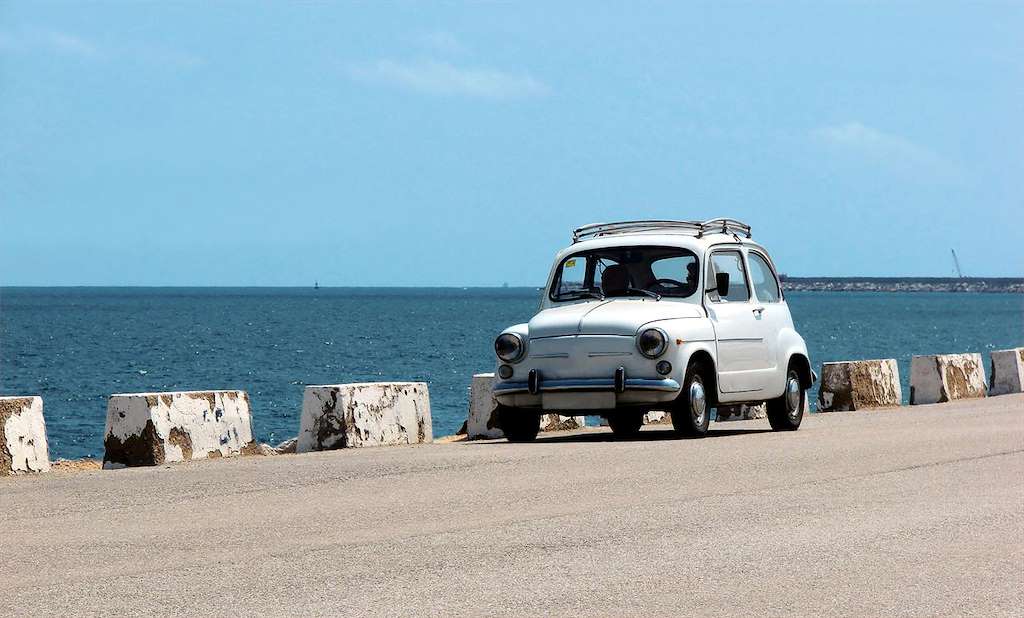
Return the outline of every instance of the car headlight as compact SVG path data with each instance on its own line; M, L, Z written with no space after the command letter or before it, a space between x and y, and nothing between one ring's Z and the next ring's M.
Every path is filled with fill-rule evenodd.
M512 333L505 333L496 338L494 345L495 352L499 359L506 362L517 362L523 355L525 350L525 346L522 339L519 335Z
M645 357L652 358L656 358L662 355L667 349L667 337L661 329L655 328L648 328L638 334L636 338L636 344L638 349Z

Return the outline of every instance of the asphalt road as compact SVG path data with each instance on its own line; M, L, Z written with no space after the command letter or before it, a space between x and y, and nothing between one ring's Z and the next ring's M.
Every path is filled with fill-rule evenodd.
M636 441L612 441L606 430L551 434L531 445L479 442L208 461L168 467L0 478L0 603L8 615L99 614L262 614L439 615L460 614L683 615L1017 615L1024 612L1024 396L1007 396L978 401L885 411L810 416L798 433L772 434L765 420L716 424L706 440L675 440L664 430L648 430Z

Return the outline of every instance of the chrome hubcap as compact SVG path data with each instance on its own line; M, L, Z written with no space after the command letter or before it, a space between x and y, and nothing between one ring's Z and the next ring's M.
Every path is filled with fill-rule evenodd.
M799 381L793 377L787 379L786 392L786 401L789 415L794 418L800 414L800 407L801 391Z
M704 420L704 416L706 412L706 397L703 385L695 381L691 383L689 390L689 399L691 411L695 424L702 425Z

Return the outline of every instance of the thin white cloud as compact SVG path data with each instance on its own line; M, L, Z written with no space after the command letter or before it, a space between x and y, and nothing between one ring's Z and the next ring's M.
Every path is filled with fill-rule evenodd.
M62 32L47 32L42 38L43 43L52 50L67 54L89 58L98 57L100 54L99 48L93 43L79 36L74 35Z
M414 91L436 95L476 97L494 99L505 99L541 96L548 93L549 89L544 83L525 73L516 74L492 69L459 67L446 62L431 60L404 62L382 59L367 65L355 66L350 69L350 76L358 81L391 85Z
M0 32L0 53L25 54L41 53L78 58L84 60L96 60L100 61L121 60L140 63L153 67L163 67L173 69L190 69L204 65L205 61L202 57L187 51L163 47L149 43L131 45L103 46L80 35L59 31L35 29L29 29L18 32Z
M819 128L812 132L813 138L832 147L867 158L890 167L958 177L962 172L953 163L930 149L915 143L906 138L879 130L858 122L847 123Z
M64 32L44 30L30 30L19 32L0 32L0 52L15 53L19 54L37 52L54 53L85 58L96 58L102 55L98 46L92 42L82 37Z

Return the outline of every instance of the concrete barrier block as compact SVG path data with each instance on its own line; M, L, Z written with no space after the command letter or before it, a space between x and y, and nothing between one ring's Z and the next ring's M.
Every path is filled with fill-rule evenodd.
M104 444L105 450L103 468L110 469L134 466L148 466L177 462L256 453L257 446L253 439L249 398L246 392L235 390L116 394L109 397Z
M911 365L910 396L910 405L937 403L961 399L985 397L987 391L981 354L973 353L961 354L913 356Z
M481 373L473 376L470 388L470 407L466 425L468 439L494 439L505 437L499 425L497 411L498 404L493 395L493 387L495 380L494 373ZM585 416L565 416L557 414L542 414L541 419L540 431L555 431L577 429L585 426Z
M766 418L766 403L760 403L758 404L743 404L721 405L716 408L716 421L722 421L749 420Z
M876 359L822 363L818 399L818 412L843 411L852 411L876 408L899 407L902 402L902 390L900 382L898 365L895 359Z
M466 426L468 439L492 439L505 437L498 423L497 403L493 395L493 387L495 380L494 373L481 373L473 376L470 388L470 406Z
M672 421L671 414L666 411L651 411L644 414L644 424L666 424L671 425Z
M43 415L43 403L41 397L0 397L0 476L36 472L44 472L50 469L45 423Z
M1024 347L1007 350L993 351L991 355L990 387L989 395L998 395L1024 392Z
M543 414L541 417L540 432L559 431L564 431L578 429L585 427L585 416L565 416L557 414Z
M311 386L305 388L296 452L300 453L334 449L424 443L433 442L431 411L427 384L420 382L382 382Z

